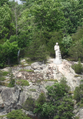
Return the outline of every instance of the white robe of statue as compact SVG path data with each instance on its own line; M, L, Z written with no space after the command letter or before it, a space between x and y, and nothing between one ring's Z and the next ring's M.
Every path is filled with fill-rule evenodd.
M58 43L56 43L56 45L54 47L55 53L55 57L56 55L54 62L56 64L61 64L62 62L61 54L60 49Z

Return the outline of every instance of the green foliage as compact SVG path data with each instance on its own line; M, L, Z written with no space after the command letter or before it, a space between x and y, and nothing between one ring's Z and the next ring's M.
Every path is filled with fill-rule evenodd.
M72 67L75 71L77 74L82 74L83 70L83 67L80 61L79 59L78 64L76 64L72 65Z
M68 56L69 54L69 50L72 44L72 40L71 36L67 35L69 36L64 37L61 42L61 44L62 48L61 46L62 55L66 56L64 55Z
M79 86L75 88L74 95L74 99L78 102L82 103L83 105L83 84L80 84Z
M12 79L8 85L8 87L14 87L15 85L15 79Z
M7 118L10 119L32 119L30 118L21 111L23 110L14 110L12 111L11 112L7 114Z
M76 32L77 33L72 34L72 39L74 42L81 39L83 36L83 27L78 27L78 28Z
M29 86L29 82L26 80L20 79L16 81L16 84L22 86Z
M33 38L35 39L31 42L29 47L28 48L28 55L31 59L32 60L42 61L46 61L47 55L48 53L46 49L46 46L42 44L42 43L41 39L37 38L38 39Z
M29 89L31 90L29 91L36 92L36 89Z
M9 38L11 34L12 36L15 32L13 31L15 31L14 27L14 23L12 23L12 14L11 10L7 4L5 4L1 7L0 8L0 39L2 39Z
M80 41L76 41L75 44L73 44L70 48L69 53L72 59L76 61L78 61L80 59L82 62L83 60L83 54L82 56L83 52L83 47L81 41L80 39Z
M38 104L43 105L45 103L46 99L46 97L44 93L42 92L41 92L36 102L36 103L40 103Z
M7 72L0 71L0 81L3 81L7 78L3 77L6 76Z
M63 36L62 33L63 32L58 32L54 31L52 32L47 32L47 35L45 35L46 45L47 45L47 49L52 57L53 55L54 57L55 53L54 50L54 46L56 43L56 42L60 43L58 44L61 45L61 41Z
M4 76L6 76L10 73L7 71L3 71L2 74Z
M4 5L4 4L8 4L9 0L0 0L0 7Z
M66 1L65 3L65 1L61 4L63 5L63 9L65 20L65 27L64 28L65 32L70 33L68 34L75 33L78 27L78 26L82 26L83 22L82 17L83 12L82 14L83 4L83 0L81 4L80 1L76 0L78 1L73 0L69 1L70 0Z
M37 23L37 27L40 29L41 27L43 29L44 28L49 31L52 31L57 30L57 31L63 27L64 23L64 14L61 7L61 3L60 5L59 2L56 2L52 0L48 0L44 1L45 0L39 0L41 1L36 1L34 5L33 6L32 12L33 12L35 23Z
M18 70L21 71L31 72L34 72L34 70L22 69Z
M48 90L47 95L47 100L44 99L42 104L41 102L43 101L40 101L44 98L41 98L42 94L39 99L39 102L36 103L36 107L37 106L35 110L33 111L41 116L39 117L42 117L42 119L49 119L47 118L51 119L55 118L53 119L72 119L73 115L73 104L74 106L72 99L72 97L69 93L69 88L66 83L65 78L63 78L60 83L56 82L53 86L47 86L47 92Z
M10 68L9 71L10 81L8 85L8 87L14 87L15 85L15 80L12 72L12 68Z
M17 62L17 54L19 47L18 49L18 45L17 42L12 42L11 44L8 40L2 45L0 45L0 67L3 67L8 64L8 65L13 64Z
M33 99L30 97L29 96L23 105L23 109L27 110L27 111L31 110L29 111L33 111L35 107L34 99Z

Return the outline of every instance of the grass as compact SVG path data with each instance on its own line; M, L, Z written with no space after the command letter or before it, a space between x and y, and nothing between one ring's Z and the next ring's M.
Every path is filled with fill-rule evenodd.
M21 71L31 72L34 72L34 70L22 69L18 70Z
M79 75L74 75L74 77L82 77Z
M29 82L26 80L20 79L16 81L16 84L22 86L29 86Z
M8 83L2 82L0 82L0 85L3 86L7 86L8 88Z
M25 65L25 63L23 62L20 63L22 66L23 67L27 66L29 64Z
M0 77L0 81L2 81L6 80L5 77Z
M4 71L2 73L3 76L7 76L9 73L10 72Z
M0 119L1 119L6 116L7 116L7 114L5 115L0 116Z
M36 89L29 89L31 90L29 91L36 92Z
M28 63L30 65L36 61L34 61L30 60L32 59L25 58L27 64Z

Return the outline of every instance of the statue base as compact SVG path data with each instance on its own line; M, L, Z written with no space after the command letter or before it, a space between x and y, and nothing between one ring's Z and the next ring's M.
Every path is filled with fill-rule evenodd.
M60 59L56 58L55 60L54 58L54 62L57 66L58 65L62 63L62 59Z

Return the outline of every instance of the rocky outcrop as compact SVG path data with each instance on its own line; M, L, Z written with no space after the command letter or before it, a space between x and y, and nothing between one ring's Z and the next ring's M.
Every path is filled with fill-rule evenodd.
M0 88L0 115L3 115L9 112L13 109L18 109L22 108L22 106L28 97L31 97L36 100L39 96L40 93L42 92L46 93L47 91L45 87L48 85L50 85L50 86L54 84L54 81L46 81L48 82L43 82L39 84L33 85L34 84L30 84L30 86L22 86L24 87L17 86L13 87L15 88L10 88L2 86Z
M20 89L18 87L10 88L1 86L0 88L1 90L0 97L1 101L0 99L0 104L2 105L0 108L0 115L2 115L11 111L11 109L13 109L17 108L15 109L19 108L19 104L18 106L17 104L19 100L20 94ZM1 104L1 103L2 103L3 104Z
M13 69L13 73L16 78L27 80L30 82L36 83L36 82L40 80L40 81L44 80L48 80L53 79L59 81L61 80L61 78L65 77L67 81L69 86L70 86L72 91L74 90L76 86L78 86L81 79L82 79L81 76L77 75L71 67L71 63L66 60L63 60L61 64L60 65L56 65L54 62L54 59L49 59L47 63L48 64L46 64L39 62L32 63L29 67L29 65L24 67L18 66L20 67L15 68L11 68ZM30 71L25 71L28 70ZM23 68L23 72L22 70Z
M74 91L75 87L79 85L80 81L82 78L81 76L77 75L71 67L71 63L66 60L63 60L61 64L59 65L54 64L54 59L49 59L47 63L48 64L46 64L39 62L31 63L33 64L29 65L28 64L24 66L20 65L15 67L12 67L12 72L14 76L15 79L21 79L28 80L30 85L29 86L25 86L21 87L16 85L14 88L10 88L2 86L0 88L0 115L3 115L9 112L13 109L18 109L22 108L23 103L24 103L29 96L36 100L39 96L40 93L43 92L46 94L47 90L46 91L46 86L49 85L49 86L53 85L55 80L60 81L61 79L61 78L65 77L69 86L70 86L72 91ZM82 113L83 109L80 109L78 112L76 107L75 111L76 115L79 115L80 119L82 119ZM3 71L7 71L9 70L9 66L8 68L4 68ZM9 78L7 75L7 79ZM49 81L52 80L54 81Z

